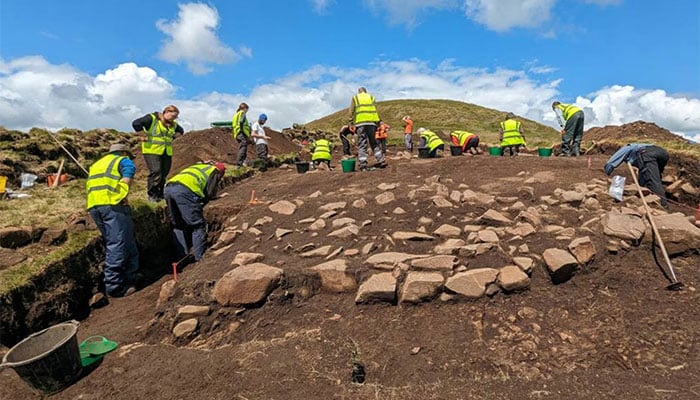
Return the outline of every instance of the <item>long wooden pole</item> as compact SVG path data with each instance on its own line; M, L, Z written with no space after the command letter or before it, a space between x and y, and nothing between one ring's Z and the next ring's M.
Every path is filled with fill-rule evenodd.
M661 249L671 275L672 281L672 285L676 285L680 283L676 277L669 257L662 239L659 233L650 211L650 209L647 204L638 181L636 174L630 163L626 163L633 178L646 212L648 220L649 220L654 234L658 240Z
M62 158L52 186L52 188L56 188L58 186L60 178L62 171L62 169L64 165L65 159Z

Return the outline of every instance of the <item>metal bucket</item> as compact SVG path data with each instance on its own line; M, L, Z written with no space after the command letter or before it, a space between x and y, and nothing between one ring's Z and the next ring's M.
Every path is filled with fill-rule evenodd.
M77 330L79 323L75 321L69 321L55 325L29 336L10 349L4 356L0 367L8 367L14 369L21 379L27 383L34 389L44 394L50 394L58 392L73 383L80 375L82 367L77 338Z

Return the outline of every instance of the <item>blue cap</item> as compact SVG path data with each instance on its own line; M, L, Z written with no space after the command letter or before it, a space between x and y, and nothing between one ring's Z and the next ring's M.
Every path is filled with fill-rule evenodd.
M258 118L260 120L266 120L268 119L267 115L263 113L264 114L260 114Z

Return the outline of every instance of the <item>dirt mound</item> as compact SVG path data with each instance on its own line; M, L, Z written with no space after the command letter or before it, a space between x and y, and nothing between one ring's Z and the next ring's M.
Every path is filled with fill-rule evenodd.
M668 292L652 257L650 238L617 249L615 255L606 250L610 243L597 220L602 212L618 206L604 192L607 186L601 169L607 157L593 154L591 169L584 158L486 157L392 160L388 169L364 173L320 172L300 174L289 168L273 169L225 189L225 196L206 207L209 219L214 216L233 239L231 246L208 252L203 260L180 271L174 296L160 307L155 306L168 276L125 299L113 299L110 305L95 312L80 325L79 338L104 334L121 345L78 382L51 398L152 399L186 398L401 399L474 398L491 399L590 398L697 399L693 385L700 373L697 357L699 322L695 315L698 295L697 254L674 258L676 272L689 289L678 293ZM461 228L460 239L471 242L482 241L465 230L491 207L515 219L523 207L536 207L541 213L542 229L522 236L507 232L513 226L480 228L502 235L496 244L483 254L457 255L464 268L502 267L516 255L532 257L535 263L529 290L466 301L435 300L419 305L355 305L353 293L339 294L321 290L304 272L326 259L300 257L304 249L332 246L361 280L370 272L363 249L372 254L389 251L426 254L439 242L394 239L395 231L423 231L431 235L445 223ZM241 308L216 306L211 297L213 283L232 268L231 261L238 252L264 253L264 263L284 269L286 282L260 307ZM573 237L586 235L596 246L595 258L566 283L552 285L540 255L549 247L565 249ZM191 338L173 339L172 327L190 316L175 315L183 305L208 305L211 312L198 318L198 329ZM0 399L38 399L11 370L0 371ZM555 200L555 191L583 187L594 207L574 207ZM309 227L333 202L348 202L316 233ZM454 201L454 193L469 190L493 197L481 203ZM359 234L343 237L329 234L343 225L342 218L357 222ZM290 200L297 208L292 215L273 213L268 205L279 200ZM366 384L351 384L351 369L356 360L366 367ZM216 138L194 135L190 151L181 148L183 158L199 146L216 145ZM454 206L446 207L435 201L437 196L453 199ZM394 195L391 202L379 201L388 191ZM248 204L253 189L260 203ZM235 150L219 146L219 156Z
M191 131L182 136L176 138L173 143L173 157L171 171L171 175L196 162L203 160L215 160L230 164L235 164L239 145L232 135L231 129L223 128L211 128L202 130ZM274 156L298 152L300 148L289 136L265 127L267 135L271 137L268 141L269 155ZM145 176L148 170L142 157L137 156L135 160L140 175ZM249 145L247 155L247 160L253 160L257 158L254 145ZM135 153L141 155L139 148Z
M630 142L644 142L648 141L659 142L675 142L688 143L688 141L664 128L662 128L653 123L642 121L638 121L630 123L616 126L595 127L588 129L584 135L584 140L589 141L600 141L604 140Z

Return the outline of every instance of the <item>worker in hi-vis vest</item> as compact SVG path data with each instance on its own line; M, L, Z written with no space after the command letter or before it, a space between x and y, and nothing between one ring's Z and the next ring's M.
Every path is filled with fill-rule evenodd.
M89 175L86 183L87 199L87 208L91 217L95 222L105 243L104 279L105 291L108 296L115 297L123 297L135 293L134 276L139 267L139 256L134 234L134 229L131 210L127 198L136 171L132 151L124 144L114 144L110 148L108 153L93 164L89 170Z
M433 158L437 157L437 151L439 150L444 151L444 141L435 133L431 131L424 128L420 128L416 131L420 138L419 145L419 149L423 148L427 148L429 152L428 154L428 158Z
M244 165L247 155L247 148L251 141L251 126L247 119L247 111L249 110L249 106L243 102L239 106L236 112L232 118L232 128L233 136L239 145L236 164L239 168Z
M189 254L190 244L195 261L199 261L203 257L207 244L206 220L203 215L203 209L206 204L217 196L219 183L225 173L225 165L219 162L201 162L191 165L169 179L165 188L165 198L177 248L175 259L180 260Z
M479 136L473 133L467 131L463 131L457 130L450 133L451 142L456 146L460 146L462 148L462 152L466 154L470 154L474 155L483 153L478 147L480 140Z
M562 147L560 156L579 156L581 152L580 145L582 139L584 126L584 114L582 109L573 105L561 103L555 100L552 104L552 108L555 112L561 129L562 137Z
M179 109L173 105L166 106L162 113L154 112L132 121L132 126L135 132L143 134L142 153L149 172L147 180L147 190L149 201L156 202L163 200L163 189L165 180L171 169L173 151L172 143L176 135L184 134L184 129L175 121L179 114Z
M506 114L504 121L500 123L499 132L499 138L501 142L502 154L504 157L509 150L511 156L517 156L521 146L525 146L526 144L521 122L515 120L515 114L511 112Z
M311 145L312 155L312 160L315 167L319 167L322 164L326 164L325 165L329 171L331 168L330 164L332 157L332 143L326 139L321 138L313 141Z
M374 167L380 168L384 168L388 165L383 154L377 145L375 138L375 132L380 119L376 108L374 96L369 94L364 87L360 87L357 94L352 98L350 108L350 122L355 124L358 141L358 148L359 170L364 171L368 169L367 165L369 156L368 152L371 150L377 162Z

